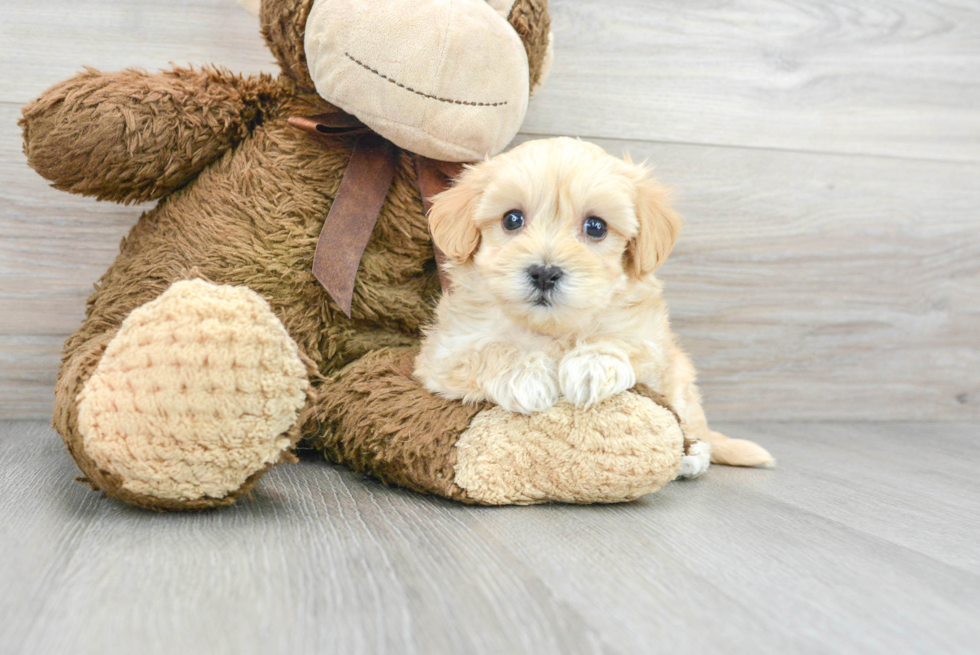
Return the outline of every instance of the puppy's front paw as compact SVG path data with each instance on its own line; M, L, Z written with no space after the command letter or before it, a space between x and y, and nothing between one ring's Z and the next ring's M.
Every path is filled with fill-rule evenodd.
M507 411L525 414L531 414L545 410L553 406L559 398L560 393L553 361L543 356L535 355L503 374L487 393L489 399Z
M636 382L635 371L629 362L618 356L592 351L573 351L564 357L559 367L559 382L562 393L569 402L580 407L589 407L625 390L632 388Z

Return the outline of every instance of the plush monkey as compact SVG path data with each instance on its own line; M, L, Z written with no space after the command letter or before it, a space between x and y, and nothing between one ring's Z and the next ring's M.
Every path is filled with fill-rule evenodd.
M442 164L476 160L503 150L519 129L531 91L543 81L551 61L547 0L390 0L379 4L344 0L261 0L261 30L282 74L242 77L216 67L106 73L90 69L48 90L23 110L24 149L31 166L58 189L121 203L157 201L136 223L88 302L85 321L66 343L57 385L54 424L91 487L138 506L161 510L201 509L232 503L304 440L332 460L394 484L468 503L623 502L655 490L677 476L686 447L676 417L654 392L636 388L587 411L563 403L534 416L511 415L496 407L465 405L431 395L411 376L416 346L441 290L420 187ZM357 195L373 185L377 207L372 217ZM357 229L363 233L361 243L347 243Z

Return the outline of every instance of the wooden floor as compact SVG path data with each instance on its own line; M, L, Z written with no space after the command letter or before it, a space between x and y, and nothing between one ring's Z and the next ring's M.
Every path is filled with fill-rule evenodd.
M496 654L509 653L720 653L976 653L980 638L980 489L976 481L980 425L771 423L722 425L733 436L756 438L779 456L776 470L713 468L701 480L673 483L657 494L623 506L472 508L383 486L312 458L270 472L252 499L229 509L199 514L154 514L107 500L73 480L77 472L53 431L39 422L0 422L0 653L344 653Z

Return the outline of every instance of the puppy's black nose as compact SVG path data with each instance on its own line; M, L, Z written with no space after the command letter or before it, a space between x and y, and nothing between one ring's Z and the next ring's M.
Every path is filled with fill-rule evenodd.
M527 273L534 287L542 291L548 291L554 288L564 273L561 268L553 266L536 265L528 268Z

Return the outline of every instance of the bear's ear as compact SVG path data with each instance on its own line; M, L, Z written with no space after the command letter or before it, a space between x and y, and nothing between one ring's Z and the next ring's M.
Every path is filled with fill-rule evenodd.
M639 279L654 271L666 260L673 248L681 232L681 217L669 205L669 190L647 176L647 170L641 169L638 173L635 201L639 227L637 235L628 243L627 251L633 275Z
M462 263L470 259L480 244L480 234L475 221L475 210L482 191L482 184L480 172L473 168L467 168L452 187L432 198L432 204L428 215L429 227L434 245L450 259L458 263Z
M529 70L529 86L532 94L540 87L549 73L553 57L552 36L550 29L550 19L547 0L489 0L489 4L505 17L521 38L527 54Z
M238 0L239 4L241 4L245 9L249 13L254 16L258 16L260 8L261 0Z

